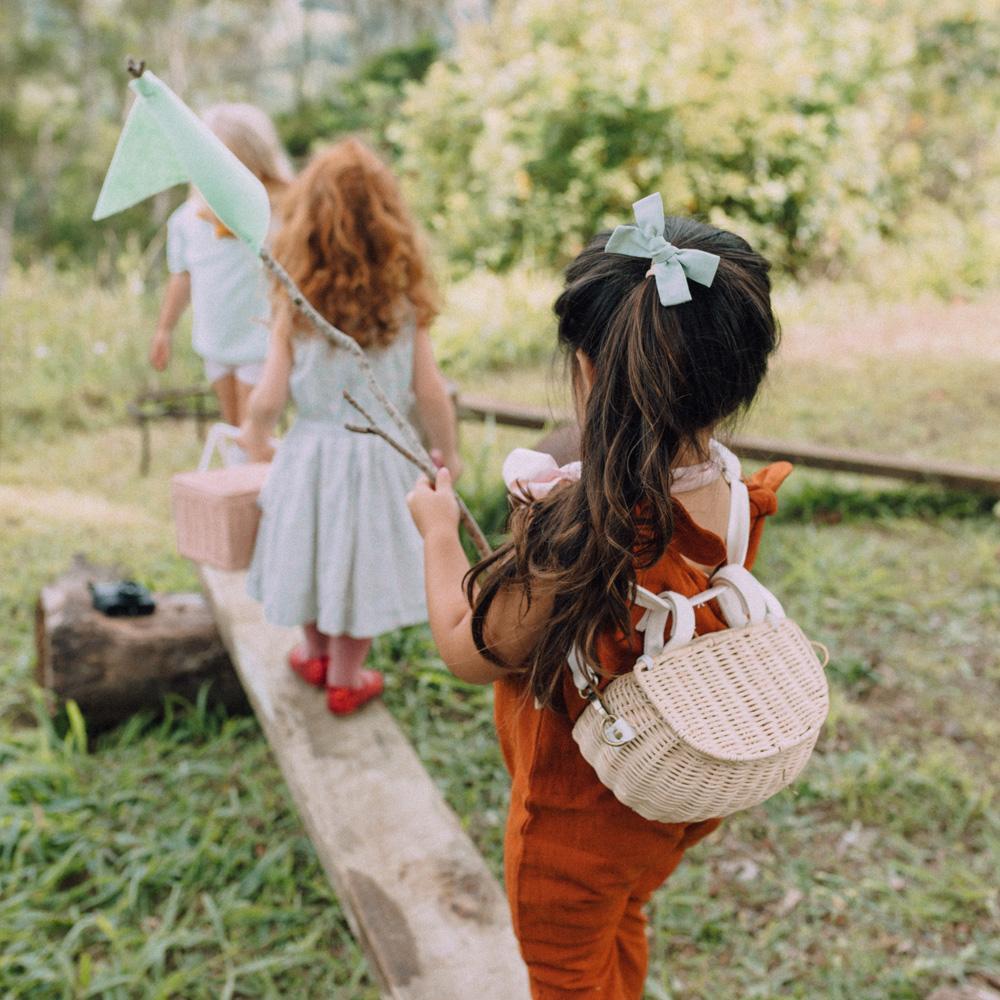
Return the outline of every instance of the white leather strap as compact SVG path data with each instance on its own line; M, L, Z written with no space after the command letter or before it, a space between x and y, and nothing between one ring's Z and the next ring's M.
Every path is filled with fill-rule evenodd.
M586 697L590 688L597 686L600 678L582 659L576 646L569 651L568 662L573 678L574 684L581 696Z
M223 458L224 464L228 464L228 455L223 451L223 447L226 442L234 439L239 436L240 428L220 422L211 425L207 435L198 466L198 471L205 471L210 467L213 454L217 449Z
M213 454L217 451L225 467L247 463L248 455L235 443L235 439L241 434L241 428L221 422L217 422L211 426L207 434L198 466L198 471L204 471L210 468ZM276 449L280 443L278 439L271 437L270 442L271 446Z
M739 628L749 625L760 624L766 618L767 608L762 592L763 589L744 567L733 563L720 569L711 577L712 586L722 585L722 591L716 599L722 616L730 628Z
M730 628L739 628L762 623L765 619L776 620L786 617L783 609L777 599L743 566L732 564L719 569L711 578L713 588L720 587L721 591L716 598L721 615Z
M635 603L647 610L635 627L644 633L644 655L654 657L664 651L690 642L695 630L695 616L694 607L688 598L676 592L666 591L658 595L645 588L636 587ZM670 636L666 638L667 619L670 618Z
M665 650L685 645L693 638L695 631L695 606L715 600L727 625L732 628L761 623L767 618L778 619L786 616L778 600L744 568L750 537L750 513L748 489L742 480L740 460L726 447L713 439L710 446L731 492L730 507L726 538L727 564L719 569L711 579L711 589L690 598L671 590L657 594L640 586L636 587L633 602L646 610L635 627L644 633L644 656L655 657ZM574 647L569 653L568 660L575 686L585 698L590 688L598 684L600 677L584 663ZM670 622L670 638L665 635L668 618Z
M731 496L726 540L727 552L727 562L731 564L744 565L749 547L750 527L749 493L741 477L741 466L738 457L714 438L711 443L712 453L721 464L723 477L730 486Z

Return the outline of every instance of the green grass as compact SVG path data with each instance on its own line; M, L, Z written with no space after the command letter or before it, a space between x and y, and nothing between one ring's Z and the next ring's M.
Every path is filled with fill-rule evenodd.
M994 703L1000 667L991 637L1000 632L1000 529L992 518L894 518L877 509L830 526L798 517L774 524L760 567L806 630L832 648L833 711L815 762L794 791L732 821L691 856L655 899L651 997L922 997L932 986L997 965L995 888L998 823L993 793L1000 771L989 749L1000 737ZM93 740L88 752L65 716L50 722L30 681L32 605L38 587L62 569L74 551L123 565L157 587L194 587L192 570L173 553L163 477L193 462L198 446L188 426L155 429L154 477L136 477L137 436L127 428L63 438L40 453L19 449L6 465L0 517L7 543L3 551L2 655L0 853L0 996L374 996L373 988L254 721L202 706L173 706L165 719L142 717ZM498 874L507 783L493 736L490 692L461 685L442 671L423 628L380 639L375 655L389 677L387 700L430 772ZM471 460L467 492L479 507L491 501L485 482L497 454Z
M103 735L88 734L72 710L50 715L32 679L34 604L39 588L64 569L75 552L122 567L159 589L194 589L196 576L174 551L165 481L172 471L193 466L200 447L190 426L155 426L152 475L138 478L138 433L120 423L120 405L143 366L114 368L106 407L87 408L69 374L89 356L62 355L40 373L12 355L5 331L4 385L23 380L4 401L5 434L0 491L0 922L0 996L13 998L326 997L366 1000L377 995L254 719L226 715L207 699L140 716ZM831 648L832 711L814 762L794 789L724 825L694 851L654 900L649 998L918 1000L936 987L1000 970L996 873L1000 860L998 687L1000 683L1000 524L979 498L798 471L787 484L758 567L808 633ZM883 372L815 301L794 305L783 358L750 427L771 437L816 438L901 451L988 463L996 362L988 347L977 357L960 333L943 353L928 340L896 346ZM443 671L424 628L380 638L374 656L387 675L386 702L493 869L500 870L507 781L493 734L491 692L462 685ZM467 463L462 489L493 530L504 509L495 481L500 455L534 435L471 424L463 430ZM50 341L56 353L93 340L91 302L82 292L76 313L66 302L36 303L17 337L36 337L52 315L66 319ZM537 365L522 375L483 379L480 393L544 402L548 373ZM980 314L975 304L918 310L933 326ZM879 329L902 328L907 314L889 311ZM822 352L836 341L839 361L827 365Z

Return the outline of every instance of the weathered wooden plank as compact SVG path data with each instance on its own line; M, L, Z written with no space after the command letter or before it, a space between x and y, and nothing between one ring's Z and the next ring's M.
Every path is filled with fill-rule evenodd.
M565 423L568 418L564 415L552 414L549 410L503 403L492 400L460 394L456 402L457 411L459 419L494 420L501 425L520 427L528 429L543 429L558 423Z
M733 438L732 447L742 457L765 460L781 459L815 468L848 472L915 482L934 483L957 490L1000 494L1000 470L929 460L903 459L867 451L744 436Z
M940 485L951 489L1000 495L1000 470L931 460L901 458L868 451L739 435L731 439L730 446L740 457L764 460L785 460L808 467ZM563 427L571 422L566 415L555 415L544 409L496 402L481 398L462 396L457 403L460 419L495 420L498 424L539 430L549 427ZM565 445L569 440L560 436L559 441Z
M526 975L511 928L504 894L387 710L376 702L354 716L335 718L327 712L322 694L299 681L284 665L285 655L299 638L297 630L273 627L263 620L260 607L245 594L245 574L201 567L201 577L221 634L274 753L322 865L387 996L409 1000L493 1000L521 1000L529 995Z

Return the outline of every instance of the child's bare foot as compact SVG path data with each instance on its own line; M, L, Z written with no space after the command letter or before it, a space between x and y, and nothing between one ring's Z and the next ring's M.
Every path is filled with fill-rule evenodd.
M376 670L362 670L359 686L355 687L327 686L327 704L330 711L335 715L345 715L352 714L368 702L378 697L384 689L384 677Z

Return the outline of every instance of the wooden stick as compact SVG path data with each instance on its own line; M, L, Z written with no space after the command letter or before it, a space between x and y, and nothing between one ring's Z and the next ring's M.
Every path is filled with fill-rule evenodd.
M420 460L387 432L375 425L344 424L345 429L354 433L375 435L387 442L390 446L414 465L428 478L432 478L428 470Z
M434 466L414 429L386 394L377 380L366 355L358 342L333 325L310 303L284 268L264 246L257 253L264 264L289 294L292 305L311 322L316 329L334 344L350 353L356 360L374 396L380 403L407 443L408 448L403 448L383 434L386 440L408 457L433 480L435 475ZM477 549L485 557L491 550L482 531L460 497L457 497L463 521ZM129 57L127 67L128 73L137 79L145 71L145 63ZM373 427L376 422L353 401L354 406L362 412Z
M372 434L381 438L424 473L431 482L435 481L437 469L430 463L425 463L383 429L378 427L364 408L345 389L344 398L369 421L368 425L345 424L345 428L353 433ZM469 535L476 549L483 558L491 554L491 547L482 530L460 496L456 491L456 499L458 503L461 521Z
M377 380L366 355L358 342L333 325L310 303L284 268L264 246L257 253L264 264L286 290L295 309L307 318L318 331L334 344L350 353L356 360L372 392L406 442L406 447L377 429L374 420L345 392L348 399L369 421L371 428L353 428L364 433L376 433L409 459L433 481L436 474L434 465L413 428L387 395ZM484 557L490 554L491 549L484 534L460 496L456 495L462 520L477 550ZM128 57L127 72L136 79L145 71L145 62Z

